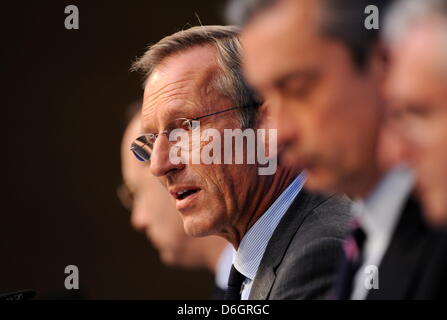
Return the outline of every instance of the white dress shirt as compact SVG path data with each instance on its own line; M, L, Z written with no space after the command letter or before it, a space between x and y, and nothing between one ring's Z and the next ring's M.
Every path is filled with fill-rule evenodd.
M409 169L403 166L398 166L389 171L376 188L364 201L356 201L353 206L353 213L366 235L366 241L363 250L363 263L354 278L351 300L362 300L367 297L369 290L374 290L374 288L369 289L365 283L371 275L369 266L373 266L378 268L385 253L388 247L396 226L401 216L402 211L406 201L414 185L414 175ZM380 289L380 274L378 274L378 284Z
M241 296L241 300L248 300L252 285L254 279L267 246L274 232L282 218L301 190L305 182L306 178L305 173L301 172L295 179L275 201L270 207L256 222L248 231L244 236L237 251L235 251L233 265L238 271L246 277L243 286Z

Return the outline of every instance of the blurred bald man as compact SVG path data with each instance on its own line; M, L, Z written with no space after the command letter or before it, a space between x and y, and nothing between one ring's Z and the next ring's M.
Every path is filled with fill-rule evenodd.
M122 141L121 155L122 163L122 172L124 183L119 190L119 196L124 206L131 211L131 223L135 230L145 233L147 238L158 251L162 262L167 265L190 269L206 269L215 274L215 287L211 299L223 299L226 288L226 284L232 263L233 248L223 239L216 236L202 238L195 238L187 236L183 228L183 224L170 196L160 183L150 172L145 165L137 160L129 151L129 144L141 133L140 112L141 101L131 106L130 113L131 118L125 131Z
M404 147L402 156L418 172L418 193L424 205L426 215L432 224L447 227L447 70L447 1L441 0L434 0L422 1L409 0L400 2L388 17L387 26L387 39L393 51L393 62L388 88L392 103L389 108L392 127L399 136Z

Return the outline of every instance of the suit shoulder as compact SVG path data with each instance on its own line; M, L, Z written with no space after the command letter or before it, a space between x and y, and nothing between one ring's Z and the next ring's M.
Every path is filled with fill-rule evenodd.
M351 201L345 196L324 196L316 194L306 194L308 201L305 207L305 216L292 238L277 269L277 278L270 297L272 299L321 299L326 296L333 283L340 257L342 253L342 245L351 217Z
M345 239L344 238L348 229L349 223L352 217L351 212L351 207L352 203L348 197L336 195L325 196L317 194L313 194L313 200L310 204L311 207L303 222L295 236L293 242L306 243L313 242L321 238Z

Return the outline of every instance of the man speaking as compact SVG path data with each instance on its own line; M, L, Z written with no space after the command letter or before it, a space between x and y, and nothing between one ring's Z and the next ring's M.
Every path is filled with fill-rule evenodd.
M144 72L145 86L142 116L143 135L137 138L131 147L138 159L149 162L149 169L167 188L176 203L176 208L181 214L186 232L192 236L218 235L228 240L236 251L226 299L315 299L324 297L332 283L347 223L350 201L344 197L324 196L303 191L306 175L297 168L287 167L279 161L275 172L270 175L259 175L260 162L245 161L242 165L233 160L241 155L236 152L229 152L228 141L218 141L218 135L214 134L212 140L201 137L199 144L187 143L180 148L171 134L177 130L192 138L196 132L196 128L211 129L225 137L226 130L253 130L255 142L247 145L258 146L256 152L267 150L272 141L263 135L261 125L265 110L265 104L260 103L245 84L240 71L240 46L237 27L204 26L188 29L167 37L151 47L134 65L134 69ZM183 157L193 156L211 144L218 147L213 149L211 157L223 156L223 160L205 164L201 161L171 161L174 148L179 148ZM265 148L259 148L259 142L263 143ZM270 152L269 157L277 156Z

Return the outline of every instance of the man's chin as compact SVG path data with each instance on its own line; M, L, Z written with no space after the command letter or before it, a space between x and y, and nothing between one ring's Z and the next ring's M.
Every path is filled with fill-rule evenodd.
M201 223L194 221L195 219L191 217L186 217L183 219L184 223L184 229L187 236L194 237L203 237L207 236L212 235L212 234L208 228Z
M205 212L183 216L184 230L186 234L191 237L204 237L218 234L217 226L220 224L214 220L209 216L213 213L206 209Z
M159 254L160 259L164 265L171 267L183 267L181 268L189 267L182 260L180 255L174 251L170 250L161 250L160 249Z
M163 264L170 267L177 267L178 265L178 263L175 258L171 255L160 252L159 257Z
M291 149L287 149L279 153L277 157L278 164L282 166L289 167L300 167L302 166L301 161L298 160L302 158L301 157Z
M191 228L185 227L185 232L187 236L197 238L205 237L215 235L214 233L209 231L210 230L205 230L200 228L194 227L189 227Z
M313 168L315 169L306 170L307 175L307 179L305 187L309 190L319 192L328 193L332 193L337 191L337 183L335 177L327 172L326 170L319 169Z

